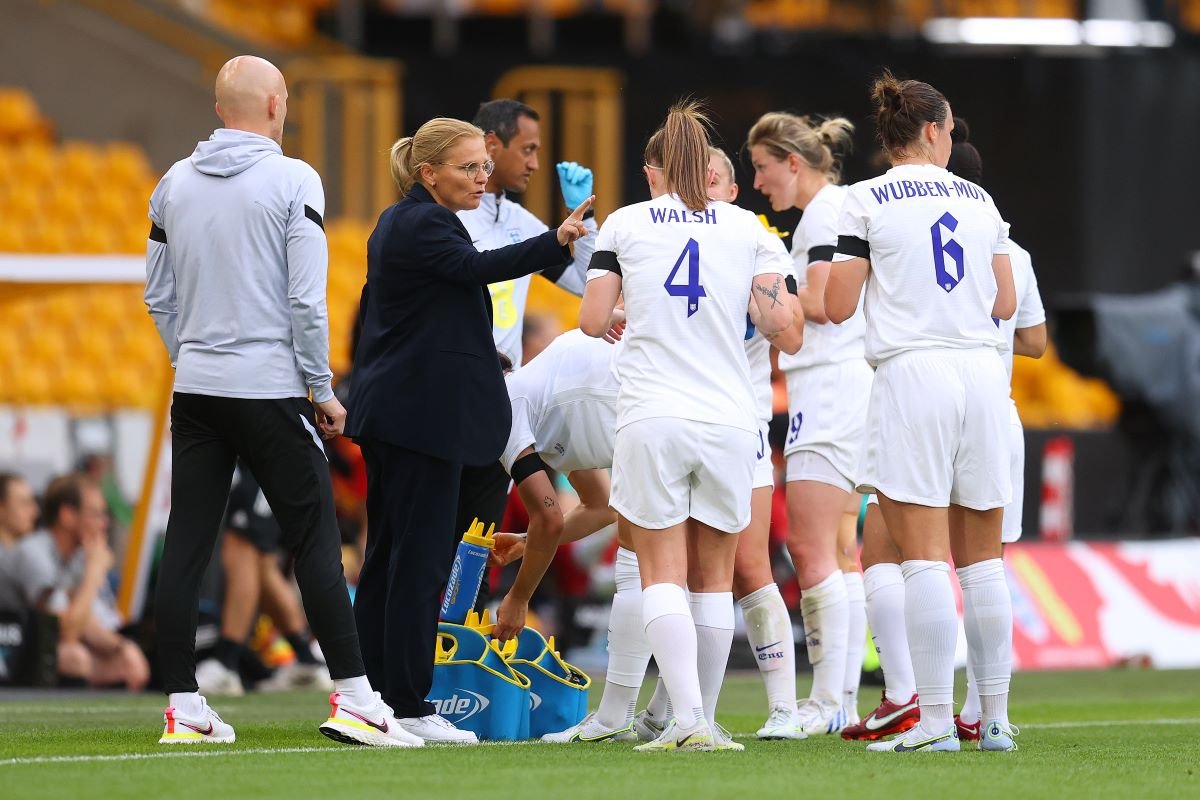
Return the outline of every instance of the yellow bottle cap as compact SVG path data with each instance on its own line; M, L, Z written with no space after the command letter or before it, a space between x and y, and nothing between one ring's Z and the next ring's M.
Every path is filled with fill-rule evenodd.
M495 529L495 523L491 524L486 533L484 533L484 524L476 520L469 529L463 536L463 541L489 549L494 549L495 545L494 533Z

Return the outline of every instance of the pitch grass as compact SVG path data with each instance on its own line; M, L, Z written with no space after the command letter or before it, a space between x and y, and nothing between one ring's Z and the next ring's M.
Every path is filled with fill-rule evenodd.
M103 694L44 697L29 693L0 693L0 798L257 798L445 798L601 800L736 798L952 798L1200 797L1200 671L1121 672L1021 674L1016 678L1012 717L1023 729L1017 754L884 754L864 752L862 745L824 736L800 742L757 742L752 735L764 718L764 694L757 674L730 676L722 696L720 720L748 746L744 753L636 754L625 744L556 746L539 744L389 751L343 747L330 742L315 731L325 712L324 697L309 693L245 697L215 704L239 734L235 746L157 747L162 705L158 697ZM877 702L876 688L866 686L859 706L865 713Z

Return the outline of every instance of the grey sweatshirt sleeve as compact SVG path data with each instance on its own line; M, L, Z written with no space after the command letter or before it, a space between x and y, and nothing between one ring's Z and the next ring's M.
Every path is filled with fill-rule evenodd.
M329 363L329 347L327 295L328 247L323 225L325 200L320 179L315 171L309 169L291 206L286 232L289 306L291 311L293 348L298 363L315 402L324 402L333 398L332 375Z
M583 220L589 234L577 240L574 244L574 256L572 262L568 264L558 277L553 278L554 282L561 288L577 296L582 296L586 283L586 276L589 264L594 253L597 233L597 225L593 217Z
M176 331L178 314L174 270L162 215L162 206L169 174L159 182L150 199L148 214L151 224L147 245L146 262L146 282L144 292L144 301L167 350L172 368L177 364L179 345Z

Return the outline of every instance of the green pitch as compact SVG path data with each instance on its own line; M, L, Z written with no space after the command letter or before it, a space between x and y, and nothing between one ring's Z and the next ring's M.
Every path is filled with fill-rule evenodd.
M765 701L758 675L731 676L722 695L720 721L748 746L745 753L635 754L625 744L556 746L532 744L388 751L346 748L328 741L315 730L327 708L323 696L308 694L253 696L214 703L238 733L236 746L158 747L162 703L157 696L82 695L46 699L31 693L0 693L0 798L255 798L260 800L315 798L545 798L613 800L731 798L743 800L837 797L922 798L1132 797L1153 798L1200 797L1200 671L1021 674L1016 679L1012 718L1022 729L1017 754L884 754L864 752L862 745L823 736L800 742L757 742L752 735L765 717ZM876 688L865 686L860 709L868 712L877 700Z

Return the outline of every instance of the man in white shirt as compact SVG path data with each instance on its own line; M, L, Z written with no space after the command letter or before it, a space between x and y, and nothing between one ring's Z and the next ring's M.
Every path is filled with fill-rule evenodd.
M473 121L484 133L488 155L495 165L478 208L458 213L475 246L482 252L527 240L548 230L548 226L507 195L526 192L533 173L539 168L540 135L538 111L513 99L498 99L482 103ZM499 524L506 505L510 482L509 477L496 463L485 467L466 467L463 472L456 530L463 532L474 518ZM531 275L489 285L493 306L493 333L498 351L510 361L514 370L520 369L523 361L522 333ZM584 236L574 244L574 260L568 265L538 274L573 294L581 296L586 282L586 270L594 250L595 236ZM556 165L565 204L574 209L592 194L593 182L591 170L569 161ZM593 235L597 230L592 210L586 212L584 224ZM481 603L487 599L487 586L481 594Z

